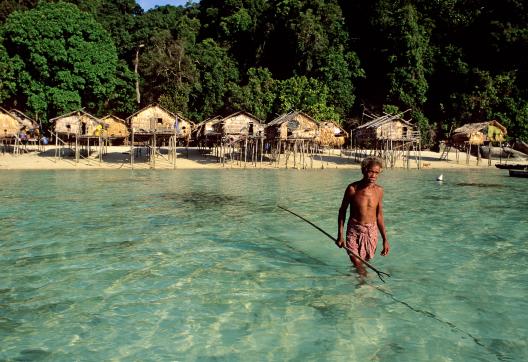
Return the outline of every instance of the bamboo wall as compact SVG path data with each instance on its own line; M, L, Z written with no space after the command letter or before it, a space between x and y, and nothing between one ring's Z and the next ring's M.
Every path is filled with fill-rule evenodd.
M74 114L66 116L57 118L55 120L54 132L58 134L77 134L83 136L97 136L100 128L96 127L102 124L95 118L86 114Z
M376 137L379 139L385 139L400 140L405 138L409 138L412 134L413 128L407 124L399 120L396 120L383 124L376 128Z
M379 125L361 128L353 131L354 137L359 144L366 144L380 140L392 140L394 141L409 140L413 138L414 127L400 120L393 120Z
M178 119L179 128L181 133L179 134L186 137L190 136L192 126L190 122L180 116L178 116L166 111L158 105L153 105L155 106L148 107L131 116L130 121L130 127L136 132L174 132L176 119Z
M60 117L55 120L54 131L56 133L63 133L76 134L80 133L80 124L78 115L69 115L71 116Z
M240 134L247 135L249 134L251 124L253 124L253 135L263 134L264 127L259 120L248 115L243 113L240 113L235 115L224 118L221 123L216 126L222 126L222 133L225 135L236 135Z

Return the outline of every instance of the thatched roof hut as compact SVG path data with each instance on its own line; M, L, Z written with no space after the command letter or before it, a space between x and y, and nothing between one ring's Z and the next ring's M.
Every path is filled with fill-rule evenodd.
M417 137L414 127L409 121L403 119L404 112L395 115L387 114L380 116L368 115L371 119L371 120L353 130L353 137L357 144L362 145L373 144L380 140L405 141L410 141Z
M219 132L224 136L257 136L264 135L264 126L260 120L249 112L244 111L240 111L223 118L220 122L216 123L213 127L215 131Z
M59 135L76 135L80 136L97 137L104 128L104 124L101 120L90 114L81 110L72 112L50 119L50 121L54 126L54 132Z
M107 115L100 120L105 123L106 133L108 137L115 138L127 138L129 135L129 131L126 124L126 121L116 116L112 115Z
M341 147L346 144L349 137L348 133L344 129L334 122L328 121L324 121L319 124L319 132L316 138L317 143L322 146L337 147Z
M21 128L21 124L15 116L0 106L0 139L5 139L12 138L16 137Z
M158 104L152 104L127 117L127 122L129 126L135 133L140 134L167 133L173 133L176 129L176 134L181 138L190 138L191 132L194 124L179 114L170 111Z
M463 145L467 143L471 145L481 145L490 142L503 142L507 133L507 129L495 120L490 121L466 124L454 130L451 136L451 142L455 145Z
M222 121L222 116L214 116L203 121L197 124L193 128L193 136L196 140L204 137L220 135L220 133L214 130L214 125Z
M10 109L10 113L18 119L21 124L22 128L24 128L24 127L28 130L37 130L40 128L38 123L34 120L19 110L15 109Z
M267 139L278 139L282 140L293 139L314 139L316 136L319 129L319 125L313 118L302 112L297 111L281 115L266 125L265 131Z

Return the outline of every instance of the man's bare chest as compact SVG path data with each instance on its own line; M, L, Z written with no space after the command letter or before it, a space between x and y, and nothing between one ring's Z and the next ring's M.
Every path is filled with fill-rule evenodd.
M373 190L363 190L359 192L356 192L353 203L358 207L363 207L372 208L377 207L378 201L378 197L377 193Z

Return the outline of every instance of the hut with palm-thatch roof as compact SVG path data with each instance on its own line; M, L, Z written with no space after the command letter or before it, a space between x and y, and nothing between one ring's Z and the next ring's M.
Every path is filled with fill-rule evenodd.
M105 129L105 124L98 118L82 110L78 110L50 119L50 121L53 125L53 131L55 139L55 157L59 157L63 154L64 148L70 148L74 150L77 163L81 155L81 151L84 146L88 156L90 155L91 147L94 146L98 147L99 161L102 161L103 150L106 136Z
M413 125L408 121L403 118L404 112L396 114L391 114L387 113L382 116L371 115L367 114L365 116L370 119L370 120L353 130L354 141L357 145L371 147L375 147L378 143L387 141L400 142L411 140L417 136Z
M18 119L11 113L4 108L0 107L0 139L7 141L11 140L16 138L22 126Z
M220 143L221 136L221 132L215 130L214 125L222 121L222 117L218 115L207 119L195 125L192 130L192 138L195 143L200 147L211 147L216 144Z
M352 131L353 145L355 149L355 154L360 154L365 155L369 152L383 159L386 167L394 167L398 159L404 161L403 167L410 168L411 151L413 152L418 168L421 168L421 137L419 132L410 121L404 119L404 114L411 110L407 110L396 114L386 113L381 116L370 114L363 114L370 120L356 128Z
M237 154L239 161L247 162L249 157L256 166L257 158L262 159L262 153L265 136L263 123L256 117L250 113L245 111L239 111L223 118L218 122L213 125L214 130L221 135L221 143L220 147L224 150L221 153L225 156L227 152L232 156Z
M507 130L504 126L495 120L490 121L466 124L454 130L451 135L450 138L445 147L441 157L441 159L445 153L445 158L447 159L450 148L454 147L456 152L457 162L458 160L458 150L465 151L466 153L466 163L469 164L470 155L476 152L477 160L477 165L480 161L481 157L481 146L487 155L489 164L490 166L492 157L491 147L493 143L500 144L505 141ZM483 147L485 145L488 147Z
M286 168L293 154L293 167L306 167L306 162L313 160L313 154L316 148L315 140L319 130L319 125L317 121L305 113L299 111L296 111L281 115L266 125L265 131L266 137L271 153L270 158L275 160L278 166L280 162L281 154L285 154ZM300 159L298 164L297 155ZM313 161L309 163L313 166Z
M126 121L116 116L112 115L107 115L100 120L105 124L105 132L109 141L114 145L119 144L123 144L128 138L130 133L127 126Z
M21 125L21 129L19 133L19 137L22 142L26 145L32 145L40 149L40 127L38 123L34 120L19 110L15 109L11 109L10 112L18 120Z
M160 105L155 103L144 108L127 117L127 122L131 130L131 145L134 149L134 142L142 142L149 151L149 160L151 167L155 167L156 156L160 154L156 149L161 145L168 145L169 149L169 159L171 159L175 168L176 166L176 148L179 141L183 142L187 147L190 140L192 130L194 123L179 114L170 111ZM134 151L132 148L131 153L131 163L134 164Z
M213 127L216 131L221 133L223 137L236 136L263 136L264 126L260 120L249 112L244 111L240 111L222 118L220 122L215 123Z
M488 143L497 143L504 142L507 134L507 129L495 120L483 122L466 124L454 130L451 136L451 143L456 146L475 145L482 145Z
M67 137L76 136L85 138L98 137L103 134L104 123L96 117L82 110L78 110L50 119L50 121L53 125L53 130L56 135L60 137Z
M299 139L312 140L316 137L319 126L317 122L312 117L302 112L296 111L281 115L266 125L266 138L269 140L279 140L283 141Z
M38 123L33 119L25 114L21 111L16 109L11 109L10 112L13 115L18 119L22 126L28 130L37 130L37 132L40 128Z
M324 121L319 123L319 130L318 134L315 139L318 145L325 147L339 148L344 146L347 142L349 138L348 134L341 126L334 122L330 121Z
M188 140L190 139L191 132L194 124L181 115L170 111L158 104L151 104L127 117L127 122L136 137L140 137L144 135L148 136L154 134L161 136L166 134L171 136L175 134L178 138Z
M17 151L18 142L19 138L19 133L22 126L17 118L12 114L0 106L0 144L2 152L6 152L7 148L12 146L13 153Z

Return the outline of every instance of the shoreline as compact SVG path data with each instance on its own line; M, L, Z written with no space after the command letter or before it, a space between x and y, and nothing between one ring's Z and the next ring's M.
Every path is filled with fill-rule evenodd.
M291 156L287 168L282 155L279 167L276 163L268 160L254 163L234 160L230 160L223 164L213 155L203 154L196 148L178 147L176 162L171 161L165 149L156 159L154 166L150 164L147 156L143 155L135 158L134 167L130 162L130 146L109 146L106 153L100 162L98 153L94 152L88 157L82 157L76 162L73 152L69 151L65 157L55 158L56 148L52 145L47 145L43 150L29 149L19 154L7 153L0 153L0 170L80 170L157 169L161 170L180 169L296 169L300 170L321 169L359 169L360 165L353 157L342 154L340 150L328 150L313 157L305 157L302 164L298 158L295 165ZM459 162L457 164L455 152L449 153L449 160L439 160L441 153L429 151L421 151L421 169L496 169L495 164L501 163L498 159L493 159L490 166L487 159L481 159L478 165L476 156L470 156L468 165L466 162L466 153L459 153ZM418 169L416 158L412 155L410 159L410 169ZM404 163L402 159L398 159L394 169L404 169ZM510 160L502 163L514 164L515 163L528 164L526 160Z

